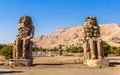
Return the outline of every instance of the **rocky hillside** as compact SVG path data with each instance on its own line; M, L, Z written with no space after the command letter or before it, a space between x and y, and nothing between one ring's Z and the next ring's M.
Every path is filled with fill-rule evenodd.
M36 45L40 47L47 48L51 48L58 47L59 44L67 46L73 46L71 45L77 46L82 44L82 40L81 42L82 36L82 26L77 26L73 27L68 27L62 28L58 30L57 30L54 32L48 35L41 35L34 38L33 41L35 44ZM115 46L119 46L120 48L120 27L116 24L102 24L100 25L101 31L101 38L105 41L109 43L110 45Z

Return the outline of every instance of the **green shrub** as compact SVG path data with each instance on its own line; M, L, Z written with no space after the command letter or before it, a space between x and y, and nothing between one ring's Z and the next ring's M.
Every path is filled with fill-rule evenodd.
M45 51L47 50L41 47L40 48L38 47L33 47L33 51L38 51L36 52L41 51Z
M58 51L58 48L56 47L55 46L53 50L55 51Z
M39 47L33 47L33 51L38 51L36 52L40 51Z
M120 56L120 47L119 47L115 49L114 52L115 55Z
M39 51L46 51L46 49L42 47L38 48L41 50Z
M4 47L6 45L0 44L0 49Z
M108 56L108 54L111 54L111 50L110 52L111 46L109 44L104 41L103 42L104 54L106 56Z
M72 53L82 53L83 52L83 48L81 47L73 47L71 48L67 48L66 51Z
M5 47L1 48L0 53L0 55L5 56L7 60L8 59L11 59L13 54L13 46L3 46Z
M83 52L83 48L82 47L78 47L77 53L82 53Z
M115 52L117 48L118 47L111 47L110 50L110 54L116 54L116 52Z

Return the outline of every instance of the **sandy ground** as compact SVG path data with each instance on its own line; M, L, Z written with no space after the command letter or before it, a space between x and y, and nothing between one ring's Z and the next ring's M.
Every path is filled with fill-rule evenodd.
M3 70L8 70L5 72L0 72L0 75L120 75L120 65L118 64L111 67L101 67L103 68L97 67L88 67L87 65L79 64L80 58L78 57L35 57L34 60L34 65L30 67L13 67L13 68L6 66L7 67L3 66L0 66L0 71Z

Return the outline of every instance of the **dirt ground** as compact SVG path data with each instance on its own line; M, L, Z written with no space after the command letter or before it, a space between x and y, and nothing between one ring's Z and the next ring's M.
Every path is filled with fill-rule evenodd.
M4 66L0 66L0 75L120 75L120 64L116 64L110 67L90 67L86 65L82 64L80 64L80 57L35 57L34 59L34 63L33 63L34 65L30 67L14 67Z

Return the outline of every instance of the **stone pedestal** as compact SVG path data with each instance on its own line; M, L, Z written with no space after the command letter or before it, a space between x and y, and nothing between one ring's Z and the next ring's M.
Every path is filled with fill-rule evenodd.
M90 60L87 60L83 63L86 64L87 64L87 65L92 67L101 66L109 66L109 61L106 59L99 59L101 60L96 59L92 60L94 59Z
M12 59L9 61L9 65L12 66L31 66L33 62L33 60L27 59Z

